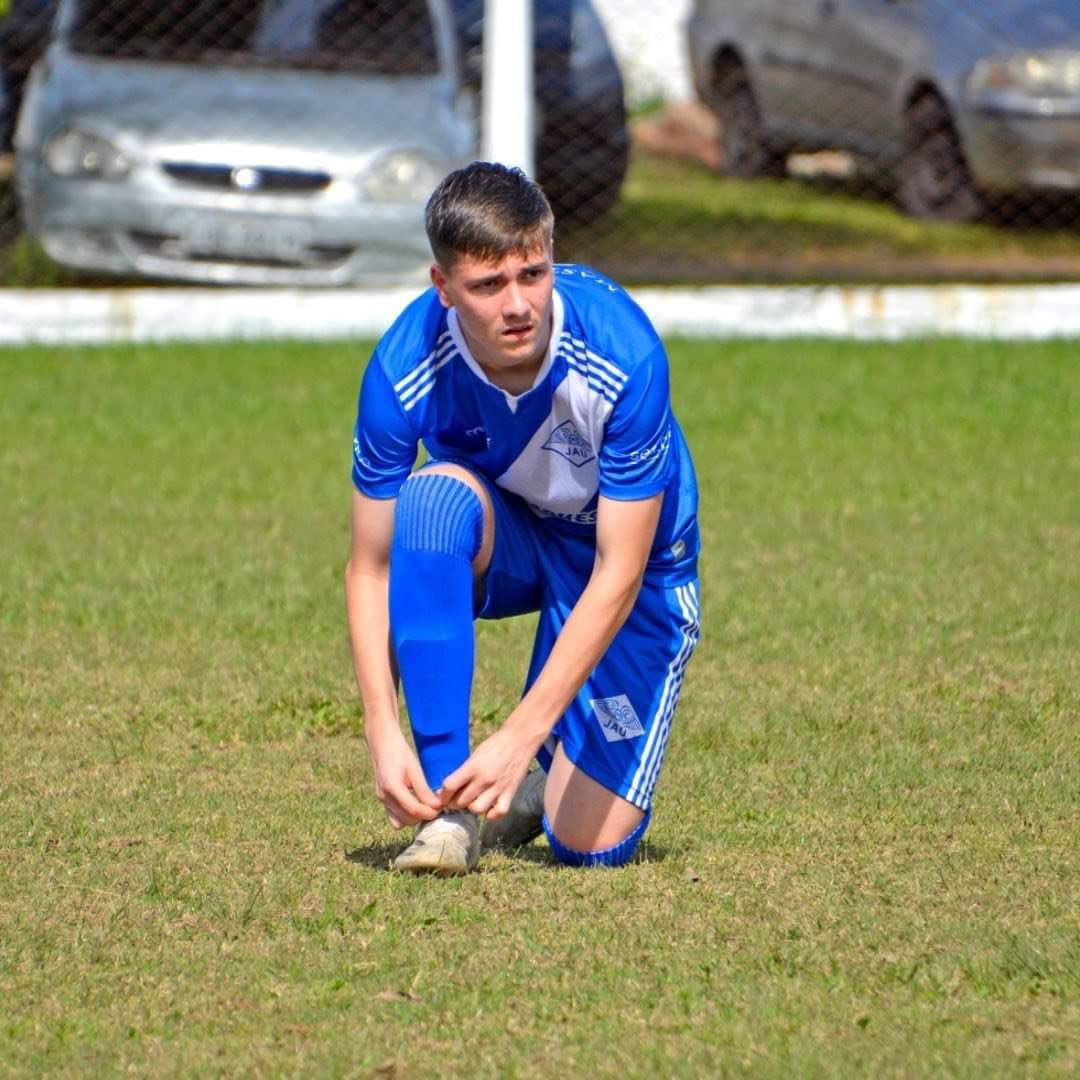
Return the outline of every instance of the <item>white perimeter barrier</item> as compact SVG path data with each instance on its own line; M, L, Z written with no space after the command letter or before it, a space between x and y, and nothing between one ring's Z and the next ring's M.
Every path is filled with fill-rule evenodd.
M909 337L950 335L1026 339L1080 336L1080 285L1012 286L960 286L643 288L630 290L663 335L703 337L758 337L827 336L893 340ZM380 290L341 289L337 290L157 288L82 290L0 290L0 344L77 344L196 340L373 338L382 333L417 292L415 286Z

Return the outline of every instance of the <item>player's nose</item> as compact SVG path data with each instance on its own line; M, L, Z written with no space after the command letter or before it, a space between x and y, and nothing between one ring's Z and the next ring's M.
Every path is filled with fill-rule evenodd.
M503 314L505 318L520 321L528 317L529 313L529 305L525 293L517 283L511 283L505 291L504 296Z

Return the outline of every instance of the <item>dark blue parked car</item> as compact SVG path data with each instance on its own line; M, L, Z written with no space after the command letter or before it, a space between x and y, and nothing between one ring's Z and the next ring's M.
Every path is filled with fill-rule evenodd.
M621 74L602 25L590 0L534 0L534 81L537 137L536 156L537 178L547 194L560 221L585 223L599 217L616 202L627 170L629 145ZM481 77L484 0L451 0L462 50L466 83L479 90Z
M0 152L10 152L15 121L22 96L22 89L31 66L42 54L47 43L57 0L11 0L8 13L0 22Z

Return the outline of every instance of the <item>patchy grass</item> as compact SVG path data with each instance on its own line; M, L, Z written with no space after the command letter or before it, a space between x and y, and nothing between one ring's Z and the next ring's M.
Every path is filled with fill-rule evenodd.
M811 281L1055 280L1080 278L1080 203L1069 207L1043 200L1028 215L1033 225L961 225L915 221L875 193L868 177L742 181L717 175L702 165L636 154L619 204L610 215L590 228L560 236L560 257L593 263L624 279L639 281Z
M696 456L703 493L705 637L689 672L651 832L640 859L626 869L582 873L554 867L542 842L516 856L486 856L480 873L457 881L412 880L385 871L401 843L375 805L349 669L340 591L347 530L349 436L363 345L261 345L6 351L0 406L0 724L0 1071L9 1074L609 1075L1075 1075L1080 1065L1079 766L1080 382L1073 343L1022 346L944 341L886 344L672 342L677 406ZM530 620L481 625L476 727L487 730L514 702L528 655Z
M95 279L88 276L84 277L52 261L41 246L21 233L13 238L9 244L0 248L0 286L7 288L50 288L112 284L101 279Z

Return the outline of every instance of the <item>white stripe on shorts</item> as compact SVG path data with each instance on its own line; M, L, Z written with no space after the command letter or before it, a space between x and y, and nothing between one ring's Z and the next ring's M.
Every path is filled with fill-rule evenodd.
M675 588L675 594L684 618L680 628L683 639L679 650L669 665L655 719L639 764L629 787L626 798L637 805L650 802L658 778L685 669L700 637L699 604L695 583Z

